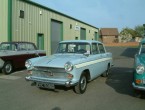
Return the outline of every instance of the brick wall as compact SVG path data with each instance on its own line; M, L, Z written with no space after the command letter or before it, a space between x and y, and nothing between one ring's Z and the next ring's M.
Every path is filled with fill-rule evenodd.
M115 36L104 36L102 37L103 43L112 43L116 41L116 40Z
M138 46L139 44L139 42L128 42L124 43L104 43L105 46Z

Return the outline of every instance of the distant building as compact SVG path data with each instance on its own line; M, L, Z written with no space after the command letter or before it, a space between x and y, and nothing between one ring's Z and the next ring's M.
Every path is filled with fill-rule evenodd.
M113 43L118 42L119 33L117 28L101 28L100 31L100 35L103 43Z

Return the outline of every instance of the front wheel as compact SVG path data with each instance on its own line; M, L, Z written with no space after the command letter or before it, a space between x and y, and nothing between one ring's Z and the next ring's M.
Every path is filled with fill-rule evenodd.
M2 72L7 75L11 73L13 69L12 63L11 62L7 62L3 65L5 66L2 68Z
M85 74L82 74L80 78L79 83L74 87L74 91L78 94L82 94L86 91L87 85L87 79Z

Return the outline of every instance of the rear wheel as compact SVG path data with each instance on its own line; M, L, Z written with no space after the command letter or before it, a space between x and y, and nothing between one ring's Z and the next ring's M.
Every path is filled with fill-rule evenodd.
M103 77L107 77L109 75L110 69L110 65L108 65L107 69L102 75Z
M82 94L86 91L87 85L87 79L85 74L82 74L80 78L79 82L74 88L75 92L78 94Z
M5 66L2 68L2 72L7 75L11 73L13 69L12 63L11 62L7 62L3 65Z

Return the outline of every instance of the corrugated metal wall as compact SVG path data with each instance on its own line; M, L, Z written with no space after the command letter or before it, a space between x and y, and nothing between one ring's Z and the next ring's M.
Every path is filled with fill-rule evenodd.
M95 28L82 23L74 20L62 15L49 10L42 7L37 6L33 4L17 0L13 0L12 5L13 3L13 11L12 16L13 14L12 27L12 36L13 36L12 40L15 41L30 41L36 43L37 43L37 37L38 33L43 34L44 34L44 49L47 50L47 54L51 54L51 45L50 47L51 41L51 20L57 20L63 23L63 40L68 40L72 39L74 40L77 36L79 40L80 38L80 30L79 28L81 27L86 29L86 39L89 40L94 39L95 32L97 32L99 31ZM20 10L23 10L24 12L24 18L20 18ZM76 28L77 26L77 30Z
M0 42L7 41L8 41L8 0L1 0L0 3Z

